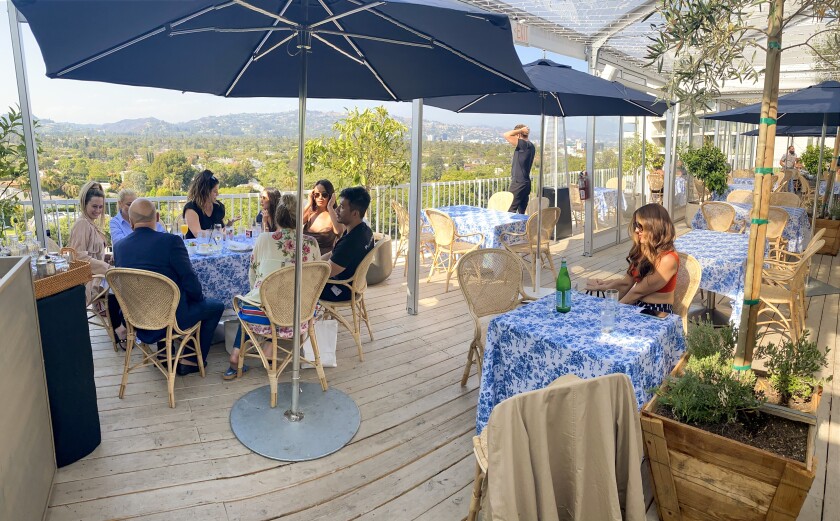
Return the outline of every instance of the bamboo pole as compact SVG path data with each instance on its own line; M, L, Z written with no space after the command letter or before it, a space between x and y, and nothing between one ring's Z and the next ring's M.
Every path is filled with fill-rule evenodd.
M769 212L774 156L780 68L782 27L784 0L773 0L770 5L770 12L768 18L768 40L758 145L756 157L756 181L754 185L754 193L745 281L744 304L739 331L734 366L735 370L747 370L751 368L752 359L756 338L756 326L766 239L766 228Z

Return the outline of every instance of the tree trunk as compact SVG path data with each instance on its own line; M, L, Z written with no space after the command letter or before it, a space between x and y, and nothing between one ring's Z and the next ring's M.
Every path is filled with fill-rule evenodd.
M754 185L754 196L751 218L749 245L746 269L744 299L744 312L742 313L734 364L735 370L748 370L751 366L756 337L756 326L765 250L766 230L772 187L772 175L774 164L774 145L776 134L776 124L780 68L782 27L784 0L773 0L770 6L768 25L768 38L765 75L756 159L756 181Z

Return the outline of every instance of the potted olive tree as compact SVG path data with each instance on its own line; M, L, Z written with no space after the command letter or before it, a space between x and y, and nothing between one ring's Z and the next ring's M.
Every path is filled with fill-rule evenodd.
M823 197L818 206L814 233L821 229L825 229L824 235L825 243L819 254L837 255L840 250L840 222L837 218L836 207L828 208L829 191L834 189L828 187L833 182L827 182L827 188ZM820 146L808 145L800 157L803 167L816 178L819 173L819 166ZM823 147L823 166L822 171L824 180L830 178L833 151L827 147ZM818 188L823 179L817 179ZM805 209L811 212L812 207ZM816 198L819 192L815 190Z
M729 165L723 152L713 145L708 143L699 148L684 147L677 153L694 182L688 189L690 195L686 208L686 217L688 221L698 210L700 205L714 194L720 195L724 194L727 188L727 177L729 170Z

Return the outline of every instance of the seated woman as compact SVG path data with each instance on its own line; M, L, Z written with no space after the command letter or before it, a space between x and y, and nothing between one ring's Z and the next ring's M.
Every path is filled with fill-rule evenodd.
M252 290L243 297L248 303L241 306L239 318L248 323L255 333L267 336L271 334L270 323L260 307L260 286L267 276L278 269L294 263L296 243L296 224L297 198L291 194L281 195L274 218L277 227L277 231L261 233L255 242L250 265L249 274ZM230 366L223 375L224 380L236 379L242 333L241 325L234 341L234 348L230 358ZM304 243L302 247L303 262L320 260L320 253L317 242L312 237L304 236ZM291 339L294 331L290 328L281 328L276 332L280 338ZM301 333L305 332L309 324L302 324Z
M633 245L626 259L629 265L624 278L608 280L592 279L587 281L586 290L602 291L608 289L618 289L620 302L638 306L649 310L671 313L673 303L679 265L679 257L674 249L675 229L668 212L660 204L646 204L635 211L630 225Z
M261 212L257 214L256 222L261 225L262 232L275 232L277 228L274 222L274 216L281 196L281 192L274 188L264 188L260 195Z
M106 235L102 229L104 224L105 193L100 182L90 181L81 187L79 199L81 212L81 216L71 227L68 245L76 251L76 260L89 262L91 270L94 275L104 275L111 265L106 259ZM123 349L126 329L121 324L118 302L113 294L108 295L108 307L112 327ZM86 284L86 301L90 301L100 289L91 281Z
M329 180L323 179L317 181L309 196L309 203L304 211L303 224L304 233L316 239L322 255L331 252L337 239L341 236L345 228L338 220L336 212L336 199L334 187Z
M225 205L217 200L219 192L219 181L210 170L205 170L195 176L190 184L188 192L188 201L184 207L182 215L188 227L185 239L196 238L201 230L212 230L217 223L225 226L229 226L238 221L239 217L225 221Z

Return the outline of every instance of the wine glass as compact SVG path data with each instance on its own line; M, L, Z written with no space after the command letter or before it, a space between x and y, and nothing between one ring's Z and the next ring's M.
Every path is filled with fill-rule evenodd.
M164 226L168 234L169 233L173 233L173 223L171 215L166 215L164 218Z

